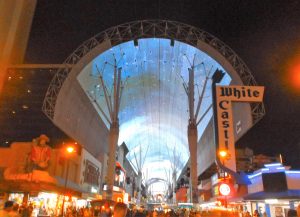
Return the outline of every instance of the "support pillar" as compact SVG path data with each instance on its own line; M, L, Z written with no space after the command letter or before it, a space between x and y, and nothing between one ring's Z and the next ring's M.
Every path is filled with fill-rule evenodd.
M6 80L7 72L9 65L14 64L19 64L23 62L28 40L37 0L8 0L0 0L0 59L0 93L2 93L4 84Z
M190 154L190 170L191 196L191 202L194 203L198 203L198 186L197 167L197 141L198 135L196 123L190 122L188 126L188 138Z
M24 192L24 196L22 202L22 203L27 204L29 199L29 192Z
M9 194L11 193L7 192L5 193L4 194L3 201L8 201L9 199Z
M176 172L173 172L172 175L172 179L173 187L172 192L173 190L173 204L176 204Z
M265 206L265 211L267 215L267 217L271 217L270 205L266 203Z
M111 124L109 134L108 136L109 150L108 168L107 175L107 186L106 199L110 199L111 201L113 194L113 190L115 175L116 154L116 151L119 134L119 126L118 122L115 122Z
M142 178L142 172L140 171L138 171L137 183L138 187L137 185L138 189L138 196L137 201L138 199L137 204L140 205L141 203L141 190L142 190L141 186L142 182L141 184Z

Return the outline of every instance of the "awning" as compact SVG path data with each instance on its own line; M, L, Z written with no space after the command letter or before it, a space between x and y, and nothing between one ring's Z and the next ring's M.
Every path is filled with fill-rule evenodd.
M90 193L86 191L81 187L81 186L75 183L70 180L67 181L66 190L67 192L72 194L76 194L78 197L82 197L82 194ZM57 184L59 188L64 189L65 181L66 180L60 177L56 176L55 177L56 181L57 179ZM61 192L65 192L64 190Z
M250 194L246 195L244 198L244 200L262 200L274 198L279 199L292 199L292 200L296 199L300 199L300 190L286 190L288 191L276 192L263 192L263 191Z
M21 181L1 181L0 184L0 191L9 192L18 192L22 193L27 192L54 192L59 194L63 194L66 190L62 187L51 183L45 183L41 182L37 183L35 182ZM67 188L66 191L70 193L75 196L80 197L82 193L75 190Z
M55 177L57 180L57 184L50 183L44 182L33 182L27 181L21 180L23 181L17 180L16 181L10 180L1 180L0 183L0 191L9 192L54 192L60 194L69 193L76 197L81 197L82 193L86 193L80 188L80 186L70 181L68 181L66 188L64 188L64 184L63 179L58 179L60 178Z

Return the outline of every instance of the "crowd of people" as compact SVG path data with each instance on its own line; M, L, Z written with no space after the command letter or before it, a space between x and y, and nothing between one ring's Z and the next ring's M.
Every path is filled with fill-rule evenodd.
M126 204L122 203L118 203L114 206L113 211L111 210L108 212L104 210L101 212L95 212L95 210L91 207L84 207L80 208L70 207L72 206L67 207L64 213L63 214L57 210L56 215L54 212L50 212L45 209L45 207L41 207L38 212L39 213L34 214L33 212L34 208L33 208L32 204L26 205L25 203L20 206L19 205L19 204L12 201L6 201L2 210L0 207L0 217L30 217L34 216L43 217L58 217L62 216L67 217L103 217L125 217L128 209Z
M2 210L0 208L0 217L30 217L32 216L33 208L32 204L30 204L27 206L26 204L22 204L21 206L17 203L12 202L14 201L6 201Z
M38 217L58 217L62 216L67 217L268 217L266 213L259 213L256 209L252 215L247 211L243 212L220 210L208 210L202 211L190 209L182 209L157 210L135 209L128 209L127 205L123 203L117 203L112 207L108 207L97 209L92 208L94 207L88 207L76 208L71 206L67 207L63 215L61 212L53 213L46 212L45 208L42 207L37 214ZM3 209L0 209L0 217L33 217L33 208L32 204L26 205L25 203L19 206L20 205L11 201L6 201L4 205ZM300 204L299 207L299 211L291 210L287 213L287 217L300 217Z

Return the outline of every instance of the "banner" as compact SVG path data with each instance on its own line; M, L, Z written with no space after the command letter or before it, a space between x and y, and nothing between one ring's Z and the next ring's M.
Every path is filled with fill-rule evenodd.
M234 158L235 156L235 143L233 127L232 106L232 102L262 102L263 98L264 90L264 86L216 86L216 104L217 110L218 142L218 147L219 151L224 150L228 151ZM235 170L235 165L234 165L231 169Z

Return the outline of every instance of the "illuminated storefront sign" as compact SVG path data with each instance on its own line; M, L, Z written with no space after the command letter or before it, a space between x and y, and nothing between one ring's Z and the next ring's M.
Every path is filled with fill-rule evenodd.
M264 90L264 86L216 86L216 100L217 110L218 130L219 150L229 150L229 153L234 151L234 141L235 143L234 137L232 115L232 102L262 102L263 98Z
M223 184L220 184L219 189L219 193L223 196L228 196L230 194L231 190L229 185L225 183L221 183Z

